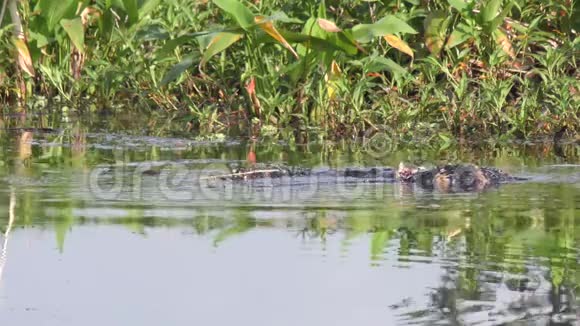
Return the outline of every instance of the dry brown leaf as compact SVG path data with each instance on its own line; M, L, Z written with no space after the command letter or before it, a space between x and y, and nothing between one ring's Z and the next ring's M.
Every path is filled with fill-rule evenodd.
M414 54L413 51L406 42L401 39L397 36L393 34L388 34L384 36L384 38L389 45L408 55L412 58L414 58Z
M511 43L507 35L501 31L496 29L495 34L496 38L496 42L506 54L507 54L513 59L515 58L515 54Z
M18 56L17 60L20 67L23 70L29 75L33 77L35 76L35 71L32 62L31 56L27 45L24 39L18 38L13 38L13 42L18 52Z
M318 25L324 30L328 32L335 33L343 31L333 22L326 19L320 18L318 18L317 21Z
M330 99L334 99L336 95L336 91L338 90L338 83L342 75L341 69L335 60L333 60L330 67L330 70L326 73L325 78L327 88L327 92Z
M267 19L263 16L256 16L255 19L256 24L263 30L273 38L280 43L292 53L296 59L299 59L299 56L289 43L285 39L278 31L273 24L272 21Z
M98 9L93 7L87 7L83 9L83 10L80 14L81 20L84 27L86 28L91 20L94 20L100 17L101 13L102 12Z

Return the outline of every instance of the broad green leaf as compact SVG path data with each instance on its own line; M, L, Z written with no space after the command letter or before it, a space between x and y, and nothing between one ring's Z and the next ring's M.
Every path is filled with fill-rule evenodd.
M291 18L287 16L284 12L280 11L276 11L271 15L269 17L271 20L279 22L288 23L302 24L305 23L301 20L297 18Z
M135 36L137 40L142 41L153 41L166 40L169 38L169 34L162 25L147 25L143 27L137 32Z
M157 8L160 2L160 0L147 0L140 6L139 11L139 18L142 19L155 9Z
M370 42L373 38L382 37L388 34L395 34L399 33L404 34L416 34L416 31L404 21L395 16L389 15L373 24L361 24L357 25L352 28L353 38L362 43Z
M78 1L72 0L43 0L39 2L40 14L46 21L49 31L53 31L56 25L60 22L62 18L72 18L75 13Z
M242 33L222 32L214 36L210 42L206 50L204 52L200 64L202 66L213 56L221 52L226 49L240 39L243 35Z
M323 0L321 0L318 8L318 12L317 17L320 18L325 19L327 18L326 14L327 10L326 8L325 1Z
M409 34L417 34L417 31L410 26L406 22L395 16L388 15L377 21L374 25L378 27L379 31L384 30L394 30L394 33ZM383 36L382 34L378 36Z
M101 17L98 21L98 22L100 33L103 39L106 39L110 37L115 26L115 22L116 18L115 13L111 10L108 9L104 10Z
M317 38L325 39L331 35L327 32L326 32L319 26L317 22L317 18L312 17L308 19L303 28L302 31L303 34L310 36L319 37Z
M350 55L354 55L357 53L357 49L364 53L364 50L357 42L349 31L345 31L340 28L333 22L329 20L321 18L318 18L316 21L319 27L326 33L328 33L325 38L327 40L334 43L341 48Z
M350 55L355 55L357 52L359 47L357 43L348 37L345 33L345 31L338 33L332 33L330 37L327 38L327 41L334 43L338 47L344 52Z
M466 32L466 29L470 27L462 23L460 23L453 31L449 37L446 44L446 48L452 48L461 44L465 42L471 38L470 34Z
M576 4L575 3L573 10L573 11L571 14L570 20L571 24L571 28L577 31L579 31L580 29L580 5Z
M360 52L366 53L365 49L355 40L353 36L351 31L347 30L342 30L341 32L336 34L338 38L338 43L345 52L350 55L355 55L357 52L357 50L362 51Z
M254 20L254 16L250 10L244 5L240 2L236 0L213 0L214 5L215 4L224 11L231 15L235 19L239 26L246 30L250 29L255 24Z
M165 43L157 52L156 50L156 57L164 57L171 53L175 48L181 45L185 44L194 40L195 38L190 35L191 34L187 34L178 37L174 39L168 40Z
M39 48L41 48L45 46L51 42L51 41L47 36L40 33L35 33L37 32L29 31L30 39L36 41L36 46Z
M196 36L195 39L199 45L200 52L204 52L209 46L217 34L224 32L232 32L244 34L244 31L240 26L238 30L224 30L214 31L206 34L200 33L200 35ZM194 33L192 34L196 34L198 33Z
M180 75L193 65L194 61L194 57L193 55L189 55L189 56L184 57L181 62L172 67L170 71L166 74L161 82L161 86L164 86L178 78Z
M313 65L314 60L311 60L313 56L311 55L305 57L301 57L301 59L283 67L280 75L285 75L289 76L292 84L296 83L304 76L306 71L308 71L308 67Z
M138 22L139 20L138 1L136 0L123 0L123 4L128 16L130 26Z
M451 137L449 137L446 135L440 133L438 134L442 141L444 142L439 149L441 151L443 151L449 148L453 143L453 141Z
M368 63L366 66L366 72L370 73L373 72L380 72L386 70L390 72L394 75L404 75L408 74L407 70L392 60L384 57L372 57L368 59Z
M501 13L491 21L488 25L485 32L492 33L502 24L503 24L505 19L510 12L512 7L515 3L511 2L501 11Z
M206 48L215 34L226 31L227 30L220 30L218 31L206 31L193 33L189 33L170 40L167 40L163 46L156 52L156 57L163 57L169 54L177 47L184 44L197 40L201 48ZM241 32L244 31L240 28L237 30L232 30L228 29L227 31ZM207 42L201 38L208 38Z
M356 54L358 45L350 35L348 31L344 31L337 33L333 33L325 31L318 23L318 18L310 18L306 23L303 28L303 34L314 37L319 39L323 39L328 42L333 44L337 48L346 53L350 55ZM326 64L330 64L329 60ZM299 52L303 55L305 53Z
M424 22L425 34L425 42L426 46L432 54L438 55L442 48L446 38L447 22L446 20L447 16L446 12L442 11L434 11L429 14L426 18Z
M320 38L299 33L284 31L279 31L287 41L291 43L299 43L308 48L311 48L316 50L327 51L342 51L343 49L333 43L326 40Z
M310 17L306 22L303 28L302 33L308 36L314 37L325 40L327 42L331 43L337 47L333 33L329 33L325 31L318 25L316 17ZM302 43L297 49L301 56L306 56L312 54L316 57L316 61L320 64L324 66L328 66L334 58L333 50L325 49L320 49L316 53L312 53L309 47ZM320 5L319 10L324 4L323 0ZM319 13L320 16L324 13Z
M61 25L68 35L75 47L82 53L84 52L84 28L82 24L81 18L75 18L73 19L62 19L60 23Z
M275 27L271 21L262 16L256 16L255 19L256 22L259 27L277 41L290 51L294 56L297 60L299 57L294 49L278 31Z
M485 23L492 21L498 14L498 12L502 2L502 0L489 0L484 6L480 14L482 22Z
M448 2L451 6L452 7L461 12L465 10L468 6L468 3L463 0L447 0Z
M391 46L408 55L414 58L414 54L413 51L406 42L401 39L397 36L393 34L388 34L384 36L384 38L390 46Z

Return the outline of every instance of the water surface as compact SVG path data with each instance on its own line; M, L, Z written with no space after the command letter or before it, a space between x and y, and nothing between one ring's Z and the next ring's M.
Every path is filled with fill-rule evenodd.
M555 150L550 144L486 145L479 149L461 148L430 150L416 146L377 155L358 143L316 143L296 145L275 141L201 141L179 135L131 134L124 132L107 132L91 127L46 133L12 130L2 132L0 156L0 226L2 245L0 285L0 323L22 325L234 325L325 325L411 324L426 325L573 324L578 322L579 249L580 183L579 148L573 144ZM400 160L417 159L430 162L467 161L500 167L517 175L529 177L531 181L506 185L483 192L450 194L403 188L395 183L353 183L335 178L303 178L299 184L274 182L209 184L198 178L253 160L305 166L320 170L360 166L396 166Z

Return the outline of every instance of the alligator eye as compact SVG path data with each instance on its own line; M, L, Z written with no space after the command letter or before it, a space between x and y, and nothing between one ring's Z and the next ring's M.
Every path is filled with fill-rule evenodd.
M434 177L435 177L431 171L425 171L417 173L416 177L417 179L417 183L421 185L423 188L428 189L433 188L433 181Z

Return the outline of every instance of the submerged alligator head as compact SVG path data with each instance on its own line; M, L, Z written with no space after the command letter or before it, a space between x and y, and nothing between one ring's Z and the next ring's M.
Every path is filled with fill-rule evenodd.
M401 182L413 182L415 176L418 171L418 169L416 166L408 164L401 162L398 169L397 174L398 177Z
M410 164L400 163L397 176L401 183L414 183L424 188L431 189L436 189L443 192L468 191L480 191L493 186L497 186L502 183L526 180L527 179L512 176L499 169L490 167L481 167L471 164L448 164L432 168L418 167Z
M397 172L397 177L400 182L409 183L416 182L420 182L427 181L427 179L434 177L434 172L436 172L437 168L432 168L430 169L423 166L417 166L409 163L401 162L399 165Z

